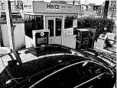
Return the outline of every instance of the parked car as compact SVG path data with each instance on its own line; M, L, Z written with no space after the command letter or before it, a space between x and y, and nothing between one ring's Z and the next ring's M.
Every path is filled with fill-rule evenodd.
M4 68L0 71L0 82L1 88L113 88L113 86L115 83L115 78L114 80L115 75L111 69L106 65L99 61L91 58L90 55L83 53L83 51L77 50L77 51L68 47L55 44L52 44L48 45L43 45L39 47L34 47L26 49L25 49L22 51L17 51L13 53L8 54L1 57L1 64L2 62Z

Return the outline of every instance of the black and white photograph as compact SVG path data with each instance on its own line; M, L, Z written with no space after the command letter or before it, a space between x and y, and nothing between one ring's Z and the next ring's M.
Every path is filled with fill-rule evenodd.
M117 88L116 74L117 68L116 64L117 54L117 36L116 32L117 24L117 7L116 9L117 4L116 0L0 0L0 88Z

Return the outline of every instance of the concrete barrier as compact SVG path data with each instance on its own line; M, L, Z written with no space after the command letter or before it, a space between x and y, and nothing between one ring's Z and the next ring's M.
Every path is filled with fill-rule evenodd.
M19 49L23 46L25 45L25 34L24 27L24 23L15 23L14 25L16 26L14 30L14 34L15 44L15 49ZM10 47L9 42L8 31L7 24L1 24L1 28L2 36L3 40L2 38L3 42L3 46L6 47Z

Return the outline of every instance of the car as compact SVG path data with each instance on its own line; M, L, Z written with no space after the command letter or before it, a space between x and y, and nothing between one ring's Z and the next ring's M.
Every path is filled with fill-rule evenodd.
M107 66L105 67L111 68L109 69L113 70L113 72L116 72L116 53L110 52L105 52L95 48L92 49L90 48L86 49L81 49L82 53L83 53L91 58L96 60L105 65Z
M115 75L113 71L106 65L99 61L91 58L91 56L80 50L76 50L62 45L52 44L48 44L50 45L42 45L38 47L33 47L25 49L21 51L16 51L12 53L10 53L6 55L1 56L1 64L2 62L4 68L0 71L0 84L2 88L113 88L113 87L115 83Z

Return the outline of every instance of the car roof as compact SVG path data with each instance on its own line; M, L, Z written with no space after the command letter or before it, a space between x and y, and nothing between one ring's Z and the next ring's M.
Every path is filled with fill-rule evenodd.
M40 72L48 69L53 68L57 66L62 65L63 67L73 63L84 61L88 60L90 60L82 57L76 56L78 55L66 54L61 53L57 54L50 54L49 56L43 57L40 58L35 60L29 61L25 63L23 63L23 69L24 67L23 71L24 69L23 73L24 72L30 73L26 75L32 75L38 72ZM21 65L18 65L18 66L19 71L22 67ZM20 73L18 70L18 74L20 74L21 70ZM36 70L37 69L39 70Z
M49 45L45 45L38 47L36 47L28 48L23 51L24 55L29 54L29 53L37 57L35 58L37 59L34 59L30 61L24 62L26 63L16 65L15 69L11 71L15 71L14 72L12 72L16 74L14 75L11 73L14 77L31 76L37 73L42 73L43 76L43 73L41 72L46 72L46 74L52 73L51 72L51 71L60 69L71 64L76 63L87 61L92 61L92 59L80 56L73 54L72 54L71 50L72 50L71 48L55 44L51 44ZM22 53L18 52L21 53L18 55L22 55ZM9 68L8 65L6 68ZM7 70L3 69L5 70L3 72Z
M27 63L26 65L28 65L28 63L34 62L37 60L37 62L39 58L40 60L41 63L43 60L46 60L42 58L48 58L53 57L57 58L58 57L64 57L62 56L67 57L66 53L67 54L72 54L73 52L71 48L64 46L56 44L50 44L48 45L43 45L38 47L34 47L28 48L21 50L18 51L19 55L20 58L23 64L25 65L25 63ZM8 65L8 61L15 59L13 60L17 60L17 56L16 58L14 51L13 53L10 53L2 56L2 58L6 66ZM80 54L79 52L79 56L82 56L83 57L81 52ZM72 56L71 56L69 57L74 57Z
M51 54L57 55L58 54L62 54L60 53L67 54L65 53L70 54L74 54L72 53L77 52L78 56L86 57L85 56L83 53L75 51L74 49L64 46L56 44L51 44L47 45L43 45L38 47L34 47L26 49L22 52L18 52L20 53L20 55L22 62L26 62L34 59L32 59L32 58L37 59L36 58L38 59L39 57L43 57L44 55L47 56ZM33 57L31 58L29 57Z

